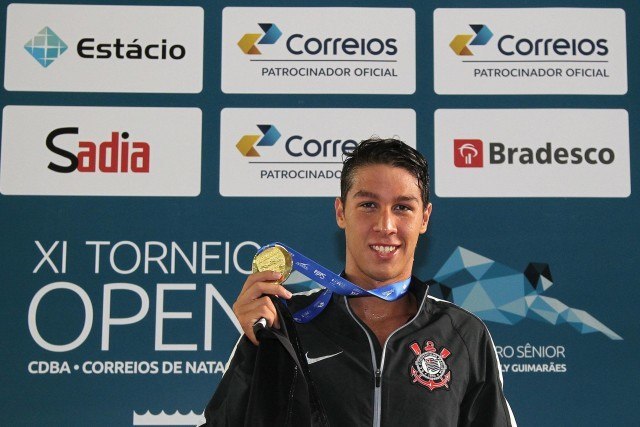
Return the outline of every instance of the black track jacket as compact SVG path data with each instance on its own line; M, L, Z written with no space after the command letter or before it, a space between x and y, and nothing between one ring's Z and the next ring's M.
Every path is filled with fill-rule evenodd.
M427 296L428 286L413 277L410 288L419 303L418 312L408 323L393 332L382 348L373 332L351 311L347 297L334 295L326 309L311 322L295 326L316 390L331 426L382 426L386 427L415 425L440 427L453 426L516 426L502 389L502 376L492 340L484 323L474 315L453 304ZM251 384L253 371L274 368L269 361L256 364L257 349L246 337L242 337L235 350L227 371L205 413L208 425L244 426L248 398L256 399L258 393L268 393L272 401L274 396L285 404L292 390L278 390L276 386L262 381L259 392ZM288 302L293 312L311 304L316 295L296 296Z

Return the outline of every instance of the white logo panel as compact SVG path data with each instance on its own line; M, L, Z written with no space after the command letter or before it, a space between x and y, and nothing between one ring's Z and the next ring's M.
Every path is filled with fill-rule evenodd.
M264 109L260 108L244 109L226 108L221 113L220 164L220 192L222 196L287 197L334 197L339 195L343 153L352 151L360 141L375 136L382 138L394 137L402 140L412 147L416 148L416 125L415 112L410 109Z
M0 170L0 193L7 195L184 196L197 196L200 192L201 146L201 110L196 108L159 108L8 106L3 109L2 148Z
M630 176L629 135L628 114L626 110L568 109L442 109L435 112L435 192L440 197L628 197L631 191Z
M204 13L201 7L166 7L75 5L11 4L7 10L7 30L4 86L9 91L130 92L198 93L202 90Z
M625 11L620 9L556 8L521 8L517 9L435 9L434 17L434 91L439 94L624 94L627 90L627 64Z
M228 7L223 10L222 70L222 90L227 93L339 93L410 94L415 93L415 10L405 8L260 8Z

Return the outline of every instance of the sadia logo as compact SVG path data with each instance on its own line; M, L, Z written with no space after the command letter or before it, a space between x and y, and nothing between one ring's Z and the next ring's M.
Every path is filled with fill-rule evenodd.
M246 157L259 157L260 155L254 147L255 145L260 146L274 146L281 135L275 126L271 125L257 125L263 135L243 135L236 145L239 152Z
M455 36L449 45L454 52L459 56L473 56L472 52L467 45L478 46L486 45L490 41L493 36L493 34L489 28L485 25L469 25L475 33L475 36L470 34L460 34Z
M0 194L9 195L120 196L196 196L200 194L201 175L202 111L196 108L174 108L50 106L21 106L7 105L2 111L2 152L0 158ZM40 69L42 75L51 74Z
M48 168L54 172L63 173L70 173L75 171L93 173L97 172L110 173L149 173L150 167L150 146L147 142L141 141L128 142L129 136L128 132L119 132L113 131L109 140L98 143L90 141L82 141L74 142L78 149L76 154L61 147L63 135L76 135L80 132L78 127L57 128L50 132L46 139L46 147L53 153L68 160L62 164L50 162Z
M461 168L476 167L483 167L483 142L478 139L454 139L454 165Z
M237 44L244 53L250 55L259 55L262 53L255 44L268 45L275 44L281 36L283 34L276 25L272 23L261 23L257 25L263 30L263 34L250 33L244 34Z
M46 68L65 52L68 47L59 37L55 32L48 27L44 27L41 31L26 43L24 47L30 55L44 67Z

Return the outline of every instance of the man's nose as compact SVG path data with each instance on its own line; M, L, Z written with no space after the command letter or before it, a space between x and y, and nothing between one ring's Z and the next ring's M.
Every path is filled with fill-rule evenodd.
M394 217L390 209L383 209L378 216L377 221L374 228L374 231L382 232L388 234L397 232Z

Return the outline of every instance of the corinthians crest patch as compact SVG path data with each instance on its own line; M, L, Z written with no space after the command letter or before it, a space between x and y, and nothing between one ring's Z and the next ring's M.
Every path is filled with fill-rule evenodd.
M427 340L424 345L423 350L417 342L411 343L410 348L416 356L410 368L410 373L413 383L417 383L427 388L431 391L442 388L448 389L451 378L451 373L445 360L451 355L450 351L443 347L438 353L433 341Z

